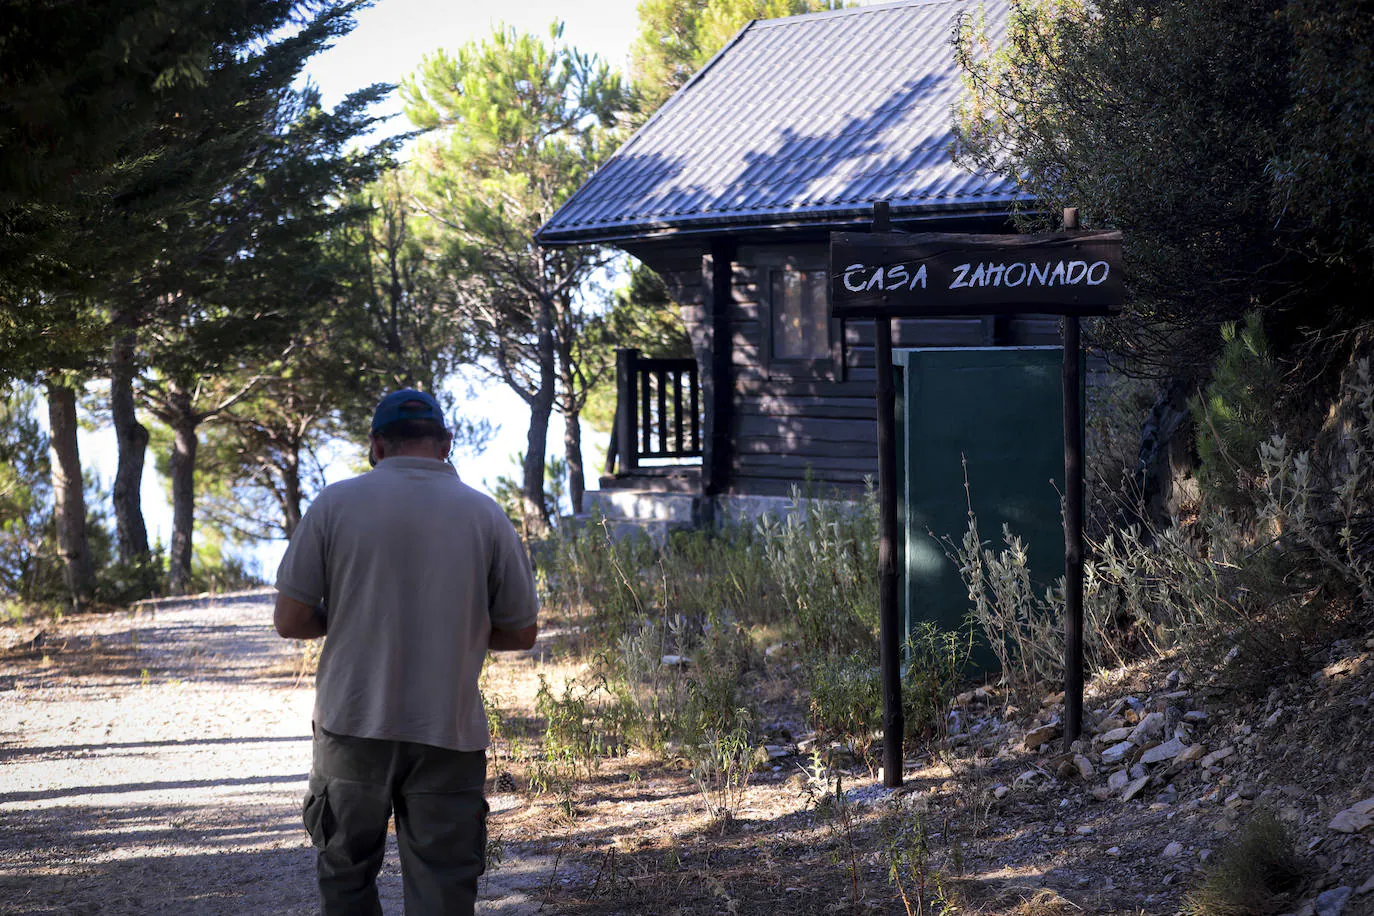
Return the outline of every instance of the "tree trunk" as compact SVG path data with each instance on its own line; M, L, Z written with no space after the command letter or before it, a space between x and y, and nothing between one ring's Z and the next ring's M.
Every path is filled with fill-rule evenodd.
M90 594L95 581L87 534L82 472L77 437L76 397L73 389L49 381L46 385L49 412L51 468L55 518L59 548L63 562L64 578L74 606L78 607Z
M282 475L282 494L283 528L286 538L290 540L302 517L301 506L302 496L300 479L299 452L285 460L281 469Z
M133 392L135 335L131 330L119 334L112 347L111 374L111 414L117 442L118 458L112 493L120 560L131 563L147 563L150 557L147 532L141 505L141 482L149 436L148 430L137 420Z
M565 425L564 438L565 456L567 465L568 483L571 506L573 514L580 514L583 510L585 490L585 472L582 459L582 441L580 425L580 412L575 399L570 397L566 401L563 413Z
M169 393L175 412L170 421L174 438L170 462L172 485L173 524L169 556L168 585L169 593L173 595L185 594L189 585L193 547L192 538L194 519L194 478L196 453L198 446L197 430L198 420L193 410L190 393L176 386L171 386Z
M546 535L551 525L545 500L544 480L548 427L555 400L557 384L557 360L553 329L552 308L546 304L541 307L537 341L537 349L540 368L540 387L530 401L531 415L523 467L523 512L526 535L538 537Z

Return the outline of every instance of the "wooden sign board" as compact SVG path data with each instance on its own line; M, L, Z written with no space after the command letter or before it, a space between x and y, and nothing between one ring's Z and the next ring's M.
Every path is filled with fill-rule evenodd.
M834 317L903 317L1045 313L1085 316L1109 314L1119 310L1122 300L1122 237L1119 231L1078 231L1031 235L1004 235L936 233L832 233L830 259L831 300Z

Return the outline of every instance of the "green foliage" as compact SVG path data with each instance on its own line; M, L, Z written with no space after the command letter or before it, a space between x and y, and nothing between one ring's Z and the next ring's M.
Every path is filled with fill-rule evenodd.
M907 736L943 737L949 711L960 686L966 677L974 636L971 624L960 631L943 631L929 622L919 622L906 641L903 654L902 697Z
M643 356L658 358L684 358L693 356L691 342L684 325L678 304L672 299L664 282L653 270L638 262L632 262L626 285L616 291L611 306L605 314L596 316L588 328L588 344L598 350L598 358L605 369L599 383L590 391L583 416L598 431L609 432L614 422L616 406L616 380L613 372L616 348L636 348Z
M808 676L811 721L821 734L846 741L858 756L867 757L881 728L882 701L879 671L873 650L856 652L840 657L822 657L815 662Z
M702 743L693 753L691 779L701 793L709 816L720 829L726 829L741 805L752 772L754 749L750 734L752 723L748 710L738 709L732 727L715 727L707 729Z
M47 438L34 418L38 400L32 388L13 387L0 390L0 595L30 601L51 598L61 588L61 569L53 539L50 473Z
M1293 839L1285 827L1269 810L1258 810L1220 854L1217 863L1207 869L1201 885L1187 895L1183 910L1189 916L1243 916L1281 912L1286 901L1283 895L1298 889L1305 870L1295 851Z
M805 499L794 488L792 510L783 521L766 520L759 527L759 538L786 606L791 610L803 644L811 650L841 656L870 644L878 623L877 552L879 511L876 493L871 487L855 511L829 500Z
M529 529L542 534L549 523L542 487L548 420L555 403L574 428L584 399L600 373L582 339L589 320L588 304L578 290L605 261L604 252L584 247L545 249L536 243L534 233L612 151L620 140L620 119L630 106L629 94L608 65L563 43L561 23L553 23L546 38L502 28L451 53L439 51L427 57L400 89L408 117L428 133L412 161L417 205L434 223L433 247L450 268L457 312L469 333L474 361L516 392L531 408L527 453L521 481L522 515ZM580 460L568 455L572 470L580 476ZM574 498L579 498L581 481L570 484Z
M1123 229L1131 277L1130 301L1123 315L1096 328L1101 343L1141 371L1192 379L1204 376L1217 352L1214 327L1257 309L1263 313L1281 353L1296 341L1298 327L1342 330L1357 321L1370 284L1371 213L1358 189L1370 182L1368 80L1355 75L1368 63L1373 35L1366 12L1342 0L1311 0L1277 5L1259 0L1175 0L1147 5L1127 0L1021 0L1014 4L1005 40L995 47L972 16L961 27L957 46L971 92L960 113L959 159L1003 174L1034 197L1023 213L1026 227L1049 228L1064 206L1081 207L1085 226Z
M1268 346L1259 313L1248 313L1243 328L1229 322L1221 327L1222 349L1210 381L1201 394L1190 400L1189 406L1196 427L1199 462L1197 477L1203 495L1215 505L1235 511L1252 509L1260 468L1259 445L1275 432L1277 403L1281 389L1279 371Z
M688 0L641 0L639 7L639 33L630 51L636 89L641 98L641 116L646 119L703 66L750 20L779 18L844 6L820 0L707 0L703 2Z

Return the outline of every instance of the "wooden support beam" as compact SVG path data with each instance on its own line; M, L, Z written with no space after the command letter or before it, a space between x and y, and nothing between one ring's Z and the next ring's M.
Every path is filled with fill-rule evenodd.
M1084 473L1083 462L1084 440L1081 395L1081 357L1080 320L1077 315L1068 314L1063 317L1063 398L1065 481L1065 634L1064 741L1066 750L1082 733L1083 672L1083 579ZM1064 212L1064 230L1078 230L1078 212L1076 208L1066 208Z
M902 642L898 597L899 528L898 524L894 368L892 352L892 319L883 315L875 319L876 363L877 439L879 466L880 530L878 565L880 626L880 654L883 708L883 784L888 787L900 787L903 781L904 714L901 703L900 650ZM890 232L890 214L888 201L874 203L873 232Z
M732 418L733 396L731 318L733 297L732 280L734 245L728 238L712 239L710 253L703 258L703 287L710 292L706 298L708 355L701 368L701 388L705 403L702 482L703 496L714 497L728 490L732 453Z

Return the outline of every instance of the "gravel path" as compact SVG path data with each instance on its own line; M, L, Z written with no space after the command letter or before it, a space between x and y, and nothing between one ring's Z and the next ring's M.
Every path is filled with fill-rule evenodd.
M314 856L298 816L310 761L310 719L314 687L293 677L294 649L271 630L270 592L184 602L73 620L10 648L0 665L0 914L302 914L316 912ZM485 879L479 913L531 914L547 863L507 851L504 865ZM386 912L402 913L400 875L393 834L379 883Z

